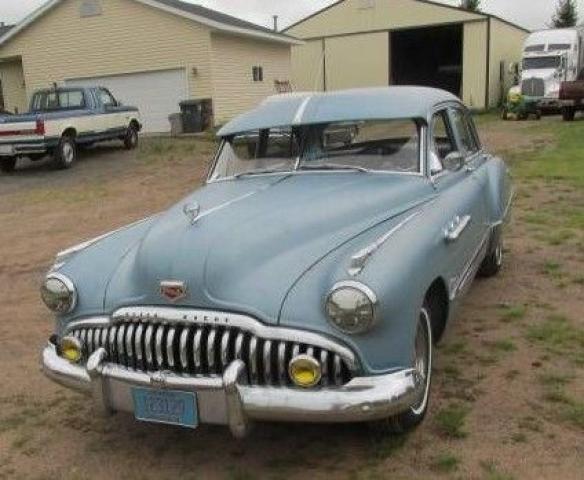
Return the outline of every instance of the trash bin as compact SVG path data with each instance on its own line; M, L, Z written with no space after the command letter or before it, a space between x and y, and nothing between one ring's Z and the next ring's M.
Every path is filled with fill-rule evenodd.
M190 100L181 102L180 105L182 117L183 129L183 133L194 133L201 132L208 128L211 116L211 99L199 99L197 100Z
M182 113L174 113L168 116L171 127L171 136L177 136L183 133L184 129L183 128L183 118Z

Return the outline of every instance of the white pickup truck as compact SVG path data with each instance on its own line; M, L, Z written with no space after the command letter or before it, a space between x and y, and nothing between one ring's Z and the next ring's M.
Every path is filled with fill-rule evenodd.
M0 117L0 169L7 174L15 169L19 157L28 157L35 161L51 154L56 168L70 168L77 160L77 148L81 145L91 145L97 142L121 139L126 149L134 149L138 143L138 134L142 127L140 115L137 108L125 106L118 102L107 89L100 87L67 87L36 91L31 100L30 111L25 114Z

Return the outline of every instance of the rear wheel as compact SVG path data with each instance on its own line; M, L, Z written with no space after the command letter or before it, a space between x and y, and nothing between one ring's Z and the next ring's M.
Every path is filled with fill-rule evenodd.
M57 168L62 169L68 169L74 164L77 159L77 149L76 144L73 137L68 135L64 135L61 139L53 154L53 163Z
M124 138L124 147L128 150L135 149L138 145L139 139L138 134L138 130L134 124L131 124L128 128L126 134Z
M425 301L424 306L420 310L417 323L416 334L412 355L412 362L416 383L420 389L420 395L416 403L406 411L395 416L375 423L374 426L386 433L403 433L413 429L421 423L425 417L428 409L432 372L433 341L432 334L432 312L430 306L430 302Z
M562 110L562 116L564 121L573 121L575 118L575 109L572 107L564 107Z
M479 275L483 277L491 277L497 275L502 268L503 262L503 240L501 232L496 232L494 238L490 251L483 261L479 269Z
M8 157L0 159L0 170L5 173L10 173L14 172L16 165L17 161L16 157Z

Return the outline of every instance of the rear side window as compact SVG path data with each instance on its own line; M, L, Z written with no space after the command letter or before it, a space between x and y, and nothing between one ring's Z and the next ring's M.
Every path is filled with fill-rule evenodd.
M459 109L452 109L452 121L453 127L457 133L463 150L462 154L469 155L476 153L479 149L478 139L476 137L476 132L467 115L465 112Z
M85 108L85 98L83 90L54 90L52 91L46 91L38 92L34 95L32 105L33 111L54 111L80 109Z

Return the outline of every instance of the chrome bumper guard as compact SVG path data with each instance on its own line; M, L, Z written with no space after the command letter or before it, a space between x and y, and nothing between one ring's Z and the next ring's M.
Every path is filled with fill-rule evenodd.
M135 386L197 392L199 418L201 423L228 425L233 435L237 437L245 436L254 420L328 423L341 422L360 422L387 418L407 410L420 397L422 386L416 381L414 369L408 369L385 375L355 378L344 386L310 390L280 387L249 386L245 384L246 372L245 364L240 360L233 361L225 371L222 377L189 377L163 372L142 373L108 363L106 351L101 347L89 357L86 366L75 365L59 356L53 343L49 342L42 353L42 369L46 376L60 384L92 396L97 404L108 414L117 411L133 412L131 387Z

